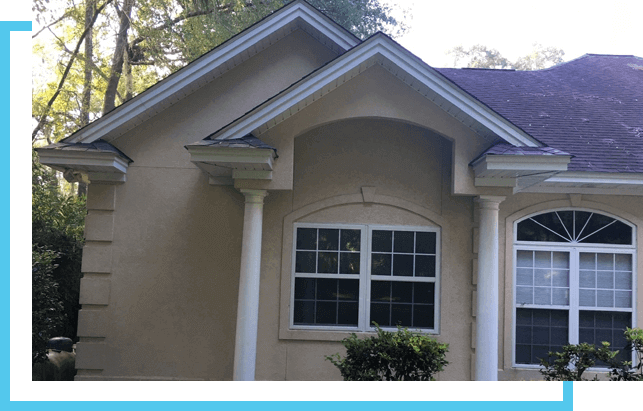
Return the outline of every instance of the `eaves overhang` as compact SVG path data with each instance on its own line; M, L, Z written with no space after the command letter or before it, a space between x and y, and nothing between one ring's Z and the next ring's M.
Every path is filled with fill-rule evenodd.
M475 178L475 187L513 187L515 192L522 191L527 187L546 180L559 173L566 171L572 155L493 155L489 154L480 157L471 163Z
M523 190L523 192L540 193L566 193L608 195L628 195L643 196L643 173L616 173L594 172L565 171L552 176L543 181L533 185Z
M132 160L117 149L109 150L96 149L89 144L78 143L80 144L55 144L51 146L36 148L40 163L62 172L65 179L71 182L82 181L86 183L100 181L119 183L125 182L127 170Z
M185 146L189 153L191 161L198 167L207 173L210 179L210 184L217 185L231 185L235 179L271 180L274 162L278 157L276 149L262 142L250 134L241 139L230 141L204 140Z
M206 138L219 140L234 139L251 133L259 136L263 133L324 96L370 67L376 65L380 65L408 85L480 135L490 141L501 139L516 146L539 147L541 143L473 97L387 36L382 33L378 33L281 92Z
M362 41L304 1L298 0L287 5L225 42L188 65L167 77L137 96L106 114L102 118L91 123L65 139L66 142L92 142L98 139L112 141L205 85L296 30L303 30L338 54L342 54Z

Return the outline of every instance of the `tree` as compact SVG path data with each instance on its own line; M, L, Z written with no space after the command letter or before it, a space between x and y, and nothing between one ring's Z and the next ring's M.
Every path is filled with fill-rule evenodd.
M42 350L48 338L61 335L75 340L79 306L78 302L81 273L80 269L84 227L85 209L85 198L61 192L55 172L39 164L35 150L32 155L32 275L33 279L32 298L32 333L34 352L34 361L42 359Z
M50 143L57 141L154 84L162 77L175 71L285 4L285 0L88 0L79 3L69 0L35 0L33 4L36 20L45 28L35 34L34 54L43 60L47 71L56 74L54 79L34 83L32 113L37 124L32 133L32 141L45 140ZM363 39L380 30L392 35L400 34L407 27L391 15L392 9L376 0L310 0L309 2ZM50 55L51 47L38 37L46 29L53 36L56 55ZM60 7L51 7L54 2Z
M457 46L447 52L454 58L454 67L463 66L458 64L461 60L465 63L463 67L472 68L505 69L528 70L537 70L547 68L563 62L564 51L554 47L545 47L535 42L531 53L512 62L501 55L499 51L479 44L466 49L462 46Z

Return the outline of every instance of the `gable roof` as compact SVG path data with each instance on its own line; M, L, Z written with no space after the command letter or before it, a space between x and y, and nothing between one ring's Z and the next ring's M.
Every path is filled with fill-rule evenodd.
M549 146L574 155L568 169L572 171L623 173L643 173L643 59L633 56L595 55L589 54L577 59L545 70L525 71L475 69L436 69L443 75L535 138Z
M434 69L386 35L379 32L326 64L232 122L210 135L206 139L226 140L239 138L248 134L260 134L296 113L314 101L322 97L371 66L379 65L437 105L480 135L492 141L501 138L514 145L535 147L542 146L540 142L447 79Z
M296 0L276 11L154 85L140 94L64 139L67 143L90 143L101 138L110 142L198 89L266 48L278 40L299 29L303 30L340 55L361 42L358 38L303 0Z

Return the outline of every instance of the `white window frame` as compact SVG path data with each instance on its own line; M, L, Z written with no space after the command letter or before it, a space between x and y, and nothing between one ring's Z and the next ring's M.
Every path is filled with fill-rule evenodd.
M371 284L372 280L435 283L434 295L434 327L430 329L426 328L418 328L406 327L411 330L428 334L439 334L440 324L440 288L441 266L441 231L439 227L429 226L404 226L357 224L293 223L293 242L292 246L289 317L289 329L296 330L334 331L359 332L373 332L376 328L370 324L370 302ZM356 279L354 274L295 274L297 235L297 228L336 229L357 229L361 232L360 255L358 326L300 325L294 325L295 278L321 278L344 279ZM436 277L411 277L371 276L371 247L373 230L428 232L436 232ZM380 326L385 330L396 330L395 326Z
M569 312L568 328L569 344L579 344L579 311L617 312L630 312L632 316L632 328L637 327L636 308L637 296L637 260L636 227L627 221L605 212L587 209L563 208L546 210L531 214L514 222L512 256L513 256L512 269L512 328L511 349L512 367L517 368L540 369L542 365L516 363L516 328L517 308L556 310L563 310ZM518 241L518 224L532 217L556 211L584 211L607 216L632 227L632 243L625 245L619 244L573 243L565 242L548 242ZM580 306L579 301L579 259L582 252L594 253L625 254L632 256L632 307L628 308L606 307L592 307ZM533 251L568 252L570 260L570 272L569 285L570 297L568 306L531 304L522 304L519 308L516 302L517 272L517 254L518 250ZM588 370L605 371L604 367L593 367ZM636 357L632 352L632 362Z

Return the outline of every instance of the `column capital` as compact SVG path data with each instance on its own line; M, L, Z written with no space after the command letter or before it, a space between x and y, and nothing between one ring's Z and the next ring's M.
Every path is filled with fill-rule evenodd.
M480 209L499 209L499 204L507 198L504 196L502 196L480 195L475 198L475 200L479 205Z
M246 203L263 203L263 199L268 195L268 191L259 189L240 189L239 191L244 194Z

